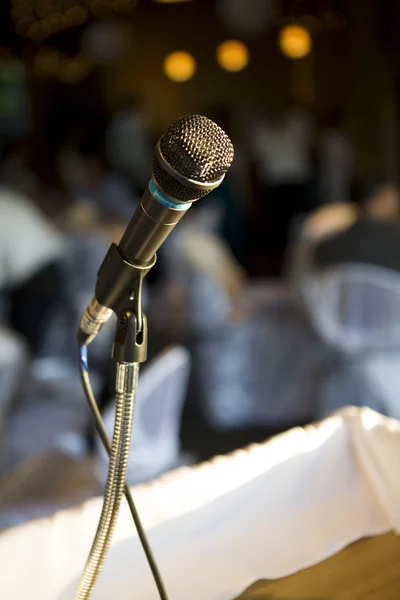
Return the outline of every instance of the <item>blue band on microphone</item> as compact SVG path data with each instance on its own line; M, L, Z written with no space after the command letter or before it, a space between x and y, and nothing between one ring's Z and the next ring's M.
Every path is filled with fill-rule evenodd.
M192 202L183 203L179 202L175 202L168 197L164 195L154 183L152 178L149 183L149 188L151 193L156 200L161 204L167 208L180 211L184 211L188 209L192 206Z

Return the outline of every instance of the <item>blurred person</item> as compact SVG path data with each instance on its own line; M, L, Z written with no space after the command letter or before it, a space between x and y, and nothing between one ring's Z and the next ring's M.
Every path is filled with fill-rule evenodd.
M322 239L315 249L315 260L322 265L354 262L372 264L396 270L400 262L400 257L397 247L398 236L400 235L400 195L397 187L382 181L374 186L361 202L361 209L354 209L355 205L349 204L348 213L354 217L341 225L344 225L326 239Z
M334 203L342 203L351 201L351 192L354 174L355 162L355 151L352 142L344 130L342 124L342 118L339 111L332 111L327 120L321 138L318 151L318 187L319 201L321 204Z
M306 269L309 268L315 246L319 243L344 231L352 226L360 218L360 211L358 206L353 203L335 203L322 206L314 210L310 215L305 218L292 242L287 250L285 269L289 278L292 283L299 277L303 276Z
M303 269L296 281L305 312L315 331L331 352L321 374L318 417L323 417L340 407L349 404L370 407L384 414L398 419L400 415L400 404L398 399L399 379L400 325L400 222L391 219L382 219L382 213L376 218L367 213L360 213L360 217L337 232L332 231L312 247L307 261L303 261Z
M333 203L314 210L305 221L303 225L301 235L303 239L312 242L317 243L328 237L332 236L345 230L353 225L358 219L360 215L359 209L356 204L344 203Z
M314 260L322 269L338 264L358 263L363 264L373 264L387 269L400 270L400 223L394 222L373 220L368 218L360 218L350 227L339 233L320 242L314 250Z
M106 153L111 166L131 181L138 195L142 194L146 188L151 171L154 152L154 146L146 120L146 116L141 101L136 97L130 97L122 108L111 120L106 133Z
M30 165L31 151L31 141L27 138L18 138L20 139L9 140L0 146L0 180L3 184L19 191L24 194L30 195L34 193L38 184L38 179Z
M225 240L236 259L243 264L245 257L245 247L247 223L247 205L249 201L250 189L249 166L243 146L241 120L237 109L233 108L228 104L219 104L204 108L203 114L209 115L223 130L229 133L235 150L234 160L222 183L215 192L210 195L210 205L217 202L221 210L221 220L218 227L218 232Z
M111 169L104 152L103 141L101 132L85 132L73 139L62 148L58 158L59 172L72 200L66 215L66 222L70 231L89 232L95 237L118 243L140 200L125 176ZM147 277L147 283L153 283L158 279L162 262L162 255ZM151 163L147 173L147 185L151 170Z
M360 201L360 205L353 203L333 203L322 206L314 210L303 222L300 233L289 252L287 265L290 277L303 275L315 259L327 264L332 264L336 261L350 262L356 259L363 262L363 257L368 261L385 263L390 257L391 251L385 239L385 231L390 236L393 231L397 232L397 227L392 225L399 222L400 214L400 194L398 189L395 185L383 182L370 186L364 198Z
M57 160L60 176L72 199L72 210L69 212L74 225L79 223L89 225L104 222L126 223L131 217L138 203L137 197L132 193L129 185L125 180L110 169L104 153L101 133L78 130L66 143L60 152Z
M64 251L64 239L62 235L34 203L26 196L3 185L0 189L0 289L6 300L9 324L26 338L34 355L39 352L47 318L62 299L61 278L59 263Z
M311 184L314 173L312 154L314 135L314 128L310 119L301 111L292 109L286 112L279 111L267 118L258 119L253 128L250 142L252 154L257 168L258 176L264 187L263 197L259 201L259 219L262 223L261 228L264 247L271 261L273 274L281 274L283 256L287 243L290 223L296 214L309 211L312 207L311 194Z
M394 193L381 195L376 190L365 198L361 206L350 203L331 204L316 209L304 224L301 236L291 256L289 279L293 300L293 310L300 306L304 319L304 328L312 327L319 345L317 371L312 392L315 399L315 418L322 418L345 405L368 406L386 415L399 418L400 404L398 400L400 334L400 222L395 218L397 210ZM384 199L375 205L376 198Z
M382 182L381 184L375 185L362 202L363 210L366 217L381 221L398 221L400 218L400 193L398 187L393 184Z
M5 144L0 160L0 185L5 186L33 200L36 205L52 220L57 220L62 216L68 200L64 187L57 173L54 150L44 138L30 135Z

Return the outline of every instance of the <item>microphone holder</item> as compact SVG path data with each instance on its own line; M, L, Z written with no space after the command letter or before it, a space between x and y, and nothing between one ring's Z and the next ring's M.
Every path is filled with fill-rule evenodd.
M134 281L131 290L131 300L127 303L127 307L120 310L117 314L117 322L112 353L112 358L119 363L144 363L147 359L148 335L147 317L142 309L142 280L145 274L141 271L139 275L138 281Z
M117 248L113 243L100 270L107 271L120 274L117 280L119 284L116 291L114 286L114 299L108 304L116 313L118 319L116 329L112 353L112 358L119 363L144 363L147 359L148 333L147 318L142 308L142 298L143 280L156 261L156 256L145 266L128 262L123 259Z

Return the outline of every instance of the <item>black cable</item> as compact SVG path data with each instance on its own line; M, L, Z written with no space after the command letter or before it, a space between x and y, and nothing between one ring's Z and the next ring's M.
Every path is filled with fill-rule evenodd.
M89 375L87 355L87 346L79 346L79 352L80 360L79 362L81 379L84 392L94 419L96 429L109 456L111 452L111 445L105 429L103 422L92 388ZM128 503L135 525L141 543L156 584L159 594L161 600L168 600L168 597L163 580L152 552L150 545L143 527L128 485L125 482L124 494Z

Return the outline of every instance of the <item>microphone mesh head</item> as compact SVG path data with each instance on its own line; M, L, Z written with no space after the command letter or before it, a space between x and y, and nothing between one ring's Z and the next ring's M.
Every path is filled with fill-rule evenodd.
M183 177L201 183L211 184L219 181L227 171L232 162L234 154L233 146L229 138L221 128L211 120L201 115L189 115L180 118L174 122L160 140L160 150L166 162ZM180 201L186 202L198 199L208 194L211 189L196 189L186 186L175 179L165 170L156 157L153 164L153 175L158 184L166 193Z

